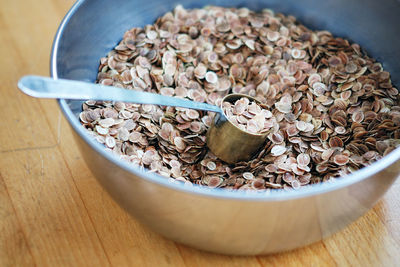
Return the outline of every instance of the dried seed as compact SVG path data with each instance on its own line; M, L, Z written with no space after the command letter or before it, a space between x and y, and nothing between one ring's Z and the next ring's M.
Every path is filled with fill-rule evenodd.
M228 41L226 44L227 47L233 50L235 50L239 48L242 44L242 43L241 39L235 39Z
M341 166L347 164L349 161L349 157L347 155L341 154L339 154L334 156L333 161L334 163Z
M191 109L188 109L185 113L188 118L192 120L198 119L199 117L199 112L195 110Z
M331 137L329 141L330 148L331 147L343 147L343 145L344 145L342 140L338 137L334 136L335 137Z
M271 31L267 33L267 37L269 41L274 42L278 40L280 36L280 34L279 33L274 31Z
M216 176L212 176L214 177L211 177L207 185L209 186L207 187L214 188L215 188L222 184L223 180L222 178Z
M328 149L324 151L323 151L321 155L321 159L325 161L328 161L332 155L333 155L334 151L333 149Z
M208 71L205 75L205 77L206 81L210 83L215 84L218 82L218 76L214 73L216 72L210 71Z
M184 139L178 136L174 138L174 143L178 150L183 151L185 151L183 150L187 147L186 146Z
M314 95L319 96L324 95L324 93L325 93L327 89L326 85L320 82L316 82L314 83L313 84L313 91Z
M102 126L98 125L96 127L96 132L101 135L105 135L108 134L109 130L108 128L100 127Z
M107 118L105 119L99 120L99 125L104 128L108 128L112 126L114 123L114 119L112 118Z
M296 49L292 49L291 54L292 57L296 59L299 59L304 58L305 54L302 53L302 50Z
M207 166L208 169L212 171L216 169L216 166L215 162L211 161L209 161L206 166Z
M285 153L286 151L286 147L282 145L275 145L271 150L271 154L274 156L279 156Z
M207 67L205 65L201 64L200 64L194 69L194 73L196 77L200 79L204 78L207 72Z
M110 136L107 136L105 139L105 145L110 148L113 148L116 144L116 142L114 138Z
M300 153L297 157L297 162L299 165L306 166L310 163L310 157L309 155L304 153Z
M358 111L354 113L353 112L352 118L353 122L360 123L364 120L364 113L360 110Z
M294 179L291 183L292 188L296 190L300 188L301 185L299 181L295 180Z
M345 128L341 126L336 126L338 127L334 127L336 128L334 129L337 134L345 134L346 132L346 128Z
M307 127L307 123L303 121L296 121L296 128L300 131L306 131Z
M250 180L254 179L254 175L252 173L248 172L244 172L242 175L244 179L245 178L246 180Z

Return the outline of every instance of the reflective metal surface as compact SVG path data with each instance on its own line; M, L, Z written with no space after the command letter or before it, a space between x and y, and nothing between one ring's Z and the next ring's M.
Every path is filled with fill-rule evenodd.
M229 163L235 163L241 161L246 161L250 159L254 153L261 149L270 131L260 134L255 134L244 131L236 126L227 119L226 115L220 113L215 116L212 124L207 133L207 146L217 157ZM252 97L241 94L228 94L221 100L221 110L222 108L222 102L228 102L233 103L244 96L252 101L260 102Z
M397 149L381 160L336 182L317 185L294 192L275 191L268 195L201 188L168 183L167 179L141 171L119 160L86 135L77 118L81 108L81 102L60 100L59 104L70 124L85 160L95 176L114 199L138 220L160 234L177 241L197 248L222 253L247 255L262 254L292 249L317 241L341 229L369 210L386 191L398 176L400 165L400 150ZM335 34L358 42L373 56L382 61L385 68L392 73L392 79L396 85L400 76L400 15L400 2L395 0L333 0L319 1L305 0L301 1L289 0L244 1L228 0L206 1L182 1L89 0L78 2L70 11L61 25L54 42L51 67L53 77L89 81L95 80L99 59L115 46L127 29L153 22L155 18L172 9L176 4L181 3L187 8L200 7L210 3L225 6L246 6L255 10L268 7L280 12L294 15L309 27L329 30Z
M91 99L94 100L103 100L132 102L138 104L150 104L188 108L192 108L192 109L222 113L222 110L217 106L204 103L156 94L132 90L126 90L121 88L85 82L61 79L55 79L44 77L31 75L22 77L17 84L20 90L31 96L41 98L51 98L83 100Z

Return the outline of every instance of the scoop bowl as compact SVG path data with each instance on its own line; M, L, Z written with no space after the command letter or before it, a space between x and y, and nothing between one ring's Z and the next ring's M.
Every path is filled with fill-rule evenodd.
M212 123L207 133L207 146L217 157L229 163L235 163L241 161L248 161L258 150L262 149L270 131L267 131L263 133L253 133L245 131L239 128L230 121L228 119L225 113L217 113L214 118ZM222 103L227 102L232 103L240 98L245 97L254 102L259 102L254 98L246 95L238 94L228 94L221 100L221 108L223 111Z

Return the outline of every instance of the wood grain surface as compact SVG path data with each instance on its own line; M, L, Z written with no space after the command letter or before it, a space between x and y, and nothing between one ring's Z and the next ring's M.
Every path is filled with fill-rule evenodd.
M49 75L49 59L52 40L60 21L74 2L70 0L23 0L9 1L1 0L0 5L0 141L0 266L271 266L400 266L400 182L396 183L379 203L364 216L342 231L323 241L289 252L259 257L240 257L226 256L203 252L172 242L151 231L126 214L102 189L85 165L72 138L71 131L54 100L37 100L21 94L16 87L17 80L24 74Z

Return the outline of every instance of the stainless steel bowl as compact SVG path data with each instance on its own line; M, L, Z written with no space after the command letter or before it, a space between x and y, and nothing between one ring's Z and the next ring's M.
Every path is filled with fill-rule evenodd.
M395 180L399 172L400 148L394 151L376 163L334 183L321 184L293 192L275 191L268 195L192 187L169 183L164 177L144 172L115 157L87 135L77 119L81 108L81 102L60 100L59 104L71 126L81 151L88 165L98 180L116 201L138 220L155 231L169 238L196 248L221 253L243 255L263 254L287 250L306 245L328 236L355 220L373 206ZM341 0L311 1L249 0L187 1L88 0L76 2L61 24L54 41L51 60L52 77L91 81L95 80L99 59L115 46L126 30L134 26L142 26L153 22L155 18L172 9L179 3L187 8L200 7L209 4L225 6L245 6L254 10L270 8L276 11L295 15L302 22L312 28L325 29L359 43L372 55L384 63L384 67L392 73L394 83L400 79L400 15L400 2L393 0Z

